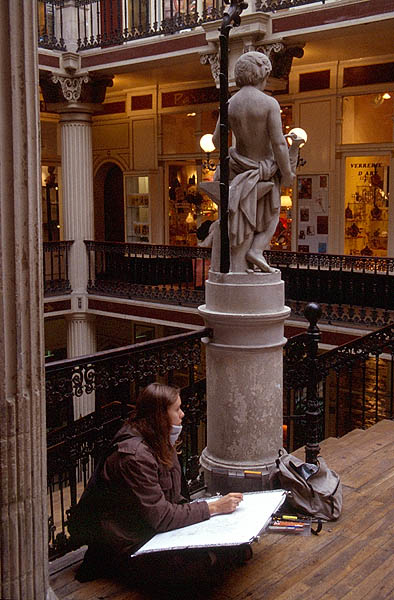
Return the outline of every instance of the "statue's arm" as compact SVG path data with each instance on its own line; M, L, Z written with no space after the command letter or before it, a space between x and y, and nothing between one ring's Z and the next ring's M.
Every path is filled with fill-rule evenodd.
M268 119L268 127L270 139L276 161L279 167L282 178L281 184L285 186L291 186L295 175L292 171L290 163L288 145L284 137L282 130L282 124L279 105L276 100L273 99L269 110Z

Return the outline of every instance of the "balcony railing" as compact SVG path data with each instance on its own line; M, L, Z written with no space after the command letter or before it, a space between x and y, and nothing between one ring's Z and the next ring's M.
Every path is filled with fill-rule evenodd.
M44 285L44 296L58 295L70 293L71 289L69 278L69 249L73 243L72 241L59 241L55 242L44 242L43 247L43 263Z
M39 31L38 43L39 47L56 50L65 51L66 49L65 43L63 37L63 14L64 0L37 0L38 22Z
M88 292L111 296L140 299L165 303L194 306L204 303L205 295L205 281L207 277L210 264L210 249L206 248L141 244L101 242L86 241L89 260L89 277Z
M199 469L199 456L206 443L205 438L206 407L205 394L205 377L202 367L202 346L200 340L211 332L206 329L202 329L197 332L181 334L83 357L46 364L47 447L49 534L49 555L51 559L66 553L71 549L67 532L67 509L76 503L82 492L92 471L92 467L101 450L112 438L130 412L139 389L156 379L180 386L185 414L183 429L182 465L192 492L203 486ZM83 394L94 395L94 412L74 421L74 400Z
M285 296L295 315L302 315L306 303L312 300L321 304L324 319L329 322L341 322L380 327L394 321L394 258L358 257L339 255L313 254L273 251L266 251L265 255L271 265L280 269L285 283ZM206 248L141 244L129 244L87 241L86 245L89 253L89 292L104 295L153 301L190 306L197 306L205 302L205 285L210 263L210 249Z
M287 443L290 448L302 446L307 440L312 444L331 436L339 437L356 428L366 428L381 420L394 418L394 325L389 325L330 351L318 354L319 329L315 328L313 333L303 333L288 340L284 353L284 421L289 426Z
M280 269L285 283L286 300L296 315L302 315L306 302L313 301L321 304L324 319L330 322L343 322L364 324L368 326L374 325L380 327L393 321L394 299L394 258L362 257L338 255L267 251L265 255L271 265Z
M92 48L119 45L132 40L163 34L172 34L178 31L194 28L204 22L216 20L221 17L223 10L223 0L132 0L127 2L122 0L76 0L78 29L78 50L84 50Z

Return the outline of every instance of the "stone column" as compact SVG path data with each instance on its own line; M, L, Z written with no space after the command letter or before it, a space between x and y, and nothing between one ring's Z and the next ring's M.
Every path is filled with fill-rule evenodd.
M42 73L40 80L43 96L49 108L60 114L62 158L63 204L64 239L73 241L69 255L69 273L71 288L71 303L72 313L68 320L68 358L90 354L96 351L94 320L88 318L88 302L87 287L89 275L88 255L84 241L94 239L93 157L92 148L92 114L100 110L100 106L104 100L107 87L112 85L112 76L91 75L80 70L80 56L72 52L62 54L62 62L63 73ZM94 393L75 400L75 417L83 416L94 409ZM71 3L67 3L67 8L71 7Z
M84 313L75 313L66 317L68 325L67 332L67 348L69 358L93 354L97 351L96 337L95 316ZM77 419L90 413L95 410L95 392L89 394L83 393L80 397L74 396L74 418Z
M88 307L87 288L89 274L88 269L88 257L84 240L92 240L94 236L93 166L92 143L92 132L91 111L82 112L83 106L77 105L73 112L67 107L60 115L62 152L63 207L64 234L66 239L75 241L70 248L69 267L71 290L71 305L74 312L67 320L68 324L67 346L68 358L95 353L96 349L95 329L94 320L89 319L86 311ZM74 409L75 419L85 415L94 410L94 393L88 395L84 393L81 397L74 397Z
M62 153L63 209L64 235L67 240L75 240L70 250L70 257L69 268L74 308L78 310L84 308L88 277L88 260L84 240L92 240L94 236L93 174L92 135L91 112L82 112L80 105L75 112L62 112L60 116Z
M273 465L279 448L283 446L283 393L282 389L283 367L283 346L286 340L283 335L284 320L289 316L290 309L284 306L284 285L279 271L272 273L232 273L224 274L211 271L206 286L206 305L198 308L208 327L213 328L213 338L207 343L207 427L208 441L201 457L201 463L204 468L209 491L213 493L266 488L269 470ZM245 471L255 471L254 480L249 479Z
M16 600L41 600L55 597L48 584L48 523L46 505L46 434L45 411L43 335L43 304L40 167L37 46L36 3L22 0L4 0L1 4L0 35L1 76L0 115L0 145L2 155L0 165L0 296L1 300L0 323L0 598Z

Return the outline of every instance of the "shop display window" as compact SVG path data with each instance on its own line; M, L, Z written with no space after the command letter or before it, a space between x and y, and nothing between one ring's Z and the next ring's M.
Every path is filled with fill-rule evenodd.
M169 198L169 245L181 245L196 246L204 237L204 229L208 230L211 223L218 218L218 212L216 204L205 194L198 189L196 164L184 162L180 164L173 164L168 166L169 186L168 192ZM203 170L203 180L206 176Z
M42 169L42 212L43 234L43 241L59 241L60 237L59 210L59 189L58 182L57 167L53 166L44 166Z
M292 211L293 201L292 197L293 195L292 188L282 188L281 193L281 206L278 224L271 242L270 247L271 250L282 250L291 251L292 220Z
M373 143L392 142L393 94L386 92L354 96L346 96L343 100L343 116L342 139L342 144Z
M346 158L346 178L344 211L345 215L345 254L368 256L387 256L389 191L388 187L390 158L386 155L380 156L362 156Z
M131 243L140 242L150 243L150 229L149 206L150 202L149 187L149 176L125 176L125 182L126 206L126 240Z

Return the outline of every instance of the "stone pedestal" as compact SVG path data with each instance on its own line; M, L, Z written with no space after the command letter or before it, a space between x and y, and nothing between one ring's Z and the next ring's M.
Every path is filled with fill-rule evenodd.
M38 75L37 54L37 3L20 0L4 0L1 4L0 33L0 72L1 90L0 113L0 146L2 154L0 164L0 295L1 299L0 322L0 569L0 598L16 600L43 600L55 597L48 584L48 526L46 488L46 437L44 371L42 253L41 222L41 177L40 168Z
M207 417L208 441L201 457L201 463L204 468L209 491L213 493L253 489L262 489L266 486L269 469L273 466L278 450L283 444L283 395L282 388L283 368L284 322L291 310L284 306L284 286L279 270L273 273L223 273L210 272L206 288L206 304L198 308L207 326L213 328L213 338L207 343L207 396L208 400Z

